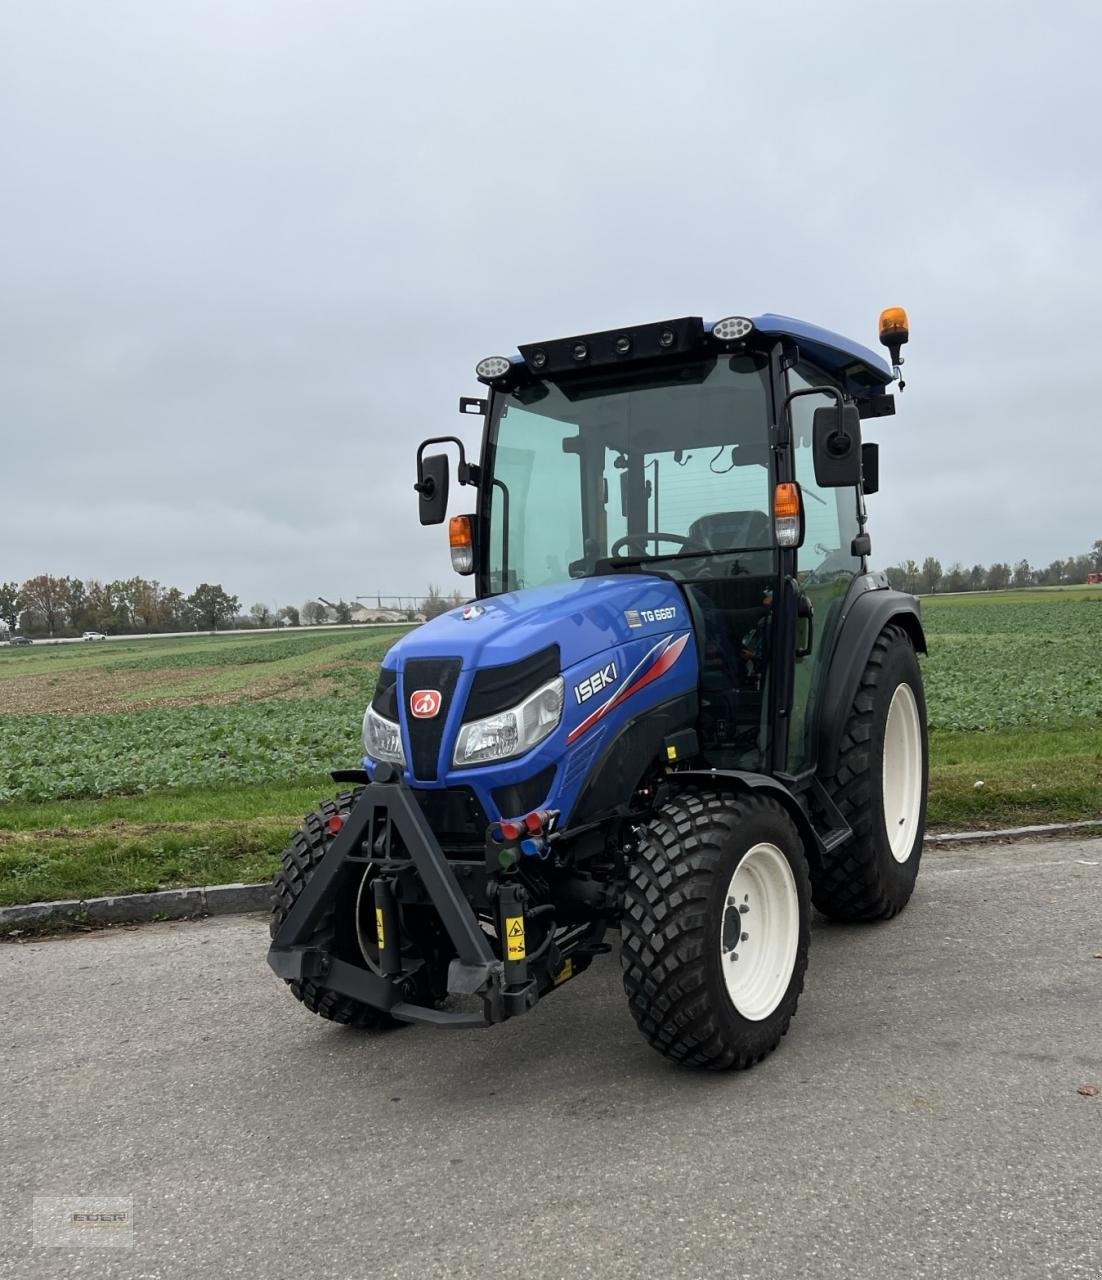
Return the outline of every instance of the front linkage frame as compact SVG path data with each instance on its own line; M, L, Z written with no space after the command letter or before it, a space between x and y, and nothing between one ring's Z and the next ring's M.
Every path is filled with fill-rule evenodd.
M266 959L275 973L286 981L306 981L384 1012L399 1021L460 1028L490 1025L530 1010L542 996L575 974L575 963L608 948L600 941L607 924L601 922L557 933L547 904L526 909L528 893L520 881L502 877L503 847L487 833L485 858L474 862L446 857L410 789L398 780L369 783L360 792L323 857L275 933ZM430 902L456 950L447 971L448 995L481 997L482 1013L446 1010L412 1002L423 958L403 954L399 922L401 906ZM378 949L377 972L338 957L319 942L319 925L333 900L341 898L342 881L348 882L357 874L370 874ZM476 905L501 941L498 956ZM534 950L527 949L532 927L543 936Z

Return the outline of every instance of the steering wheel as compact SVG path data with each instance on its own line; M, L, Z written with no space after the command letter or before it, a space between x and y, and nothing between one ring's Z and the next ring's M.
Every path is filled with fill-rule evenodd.
M683 535L653 531L648 531L634 534L628 534L617 539L610 548L609 553L610 558L628 558L622 553L633 547L637 548L633 554L646 554L646 542L662 541L675 543L692 552L707 554L710 550L701 543Z

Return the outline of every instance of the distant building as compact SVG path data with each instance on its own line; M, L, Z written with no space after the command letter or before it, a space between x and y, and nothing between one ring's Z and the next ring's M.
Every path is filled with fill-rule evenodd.
M351 616L353 621L357 623L380 622L400 622L405 620L405 613L394 609L382 608L357 603L351 606Z

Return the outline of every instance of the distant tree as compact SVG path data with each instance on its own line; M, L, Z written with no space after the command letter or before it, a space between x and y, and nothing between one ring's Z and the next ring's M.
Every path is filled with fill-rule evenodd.
M336 622L343 625L349 625L352 621L352 617L351 606L341 598L334 607Z
M139 576L124 580L117 580L107 584L105 590L111 602L115 620L114 629L123 632L156 632L163 629L163 591L159 582L147 580Z
M0 617L12 632L16 630L20 614L24 606L18 584L14 582L0 583Z
M165 591L161 600L161 611L162 629L166 631L178 631L188 629L192 624L189 607L185 598L179 588L173 587Z
M69 578L68 626L75 632L91 629L91 623L88 616L87 601L87 593L85 585L80 579Z
M228 594L220 584L201 583L187 599L187 603L192 612L199 627L205 630L216 630L219 624L223 624L232 619L240 607L239 598Z
M36 628L46 631L52 637L67 628L71 593L69 580L45 574L28 580L23 584L20 592L24 607L35 616Z
M935 594L943 576L942 564L936 557L928 556L924 561L919 576L920 586L925 594Z
M968 574L968 589L974 591L979 591L984 589L986 584L986 568L981 564L974 564Z
M299 611L296 607L288 605L281 608L277 614L277 618L281 621L290 626L296 627L300 625L300 615Z
M252 621L255 626L259 628L266 628L272 626L274 621L274 617L266 604L258 602L252 605L249 612Z
M442 595L439 585L430 583L428 587L428 595L422 600L421 611L425 618L430 620L448 610L450 606L448 602Z
M1095 562L1090 554L1083 554L1068 559L1065 565L1065 579L1071 583L1085 583L1089 574L1095 571Z
M1065 562L1059 559L1052 562L1046 568L1036 570L1034 576L1035 582L1041 585L1051 586L1058 585L1066 579Z
M958 561L950 565L946 571L943 583L943 590L947 592L959 592L968 589L968 575L962 564Z
M1012 578L1012 585L1017 588L1022 588L1034 585L1035 577L1034 572L1027 559L1021 559L1014 567Z
M310 600L304 603L301 612L302 622L306 625L318 625L326 619L326 607L315 600Z
M1011 571L1008 564L1000 562L991 565L987 572L986 584L987 590L1005 590L1009 584L1011 576Z
M1102 572L1102 538L1093 542L1090 553L1091 569L1094 572Z
M97 579L89 579L84 588L84 604L83 608L85 623L84 629L94 630L111 633L117 633L123 629L124 619L120 617L116 609L116 603L109 587Z
M902 576L901 590L913 594L919 590L920 582L920 572L919 567L913 559L908 559L901 562L900 568Z

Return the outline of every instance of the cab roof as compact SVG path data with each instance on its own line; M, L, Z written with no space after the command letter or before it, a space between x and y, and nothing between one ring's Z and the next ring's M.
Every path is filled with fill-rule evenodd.
M757 332L790 337L797 343L803 356L824 370L847 380L854 379L876 385L888 385L893 379L892 371L886 360L876 352L848 338L802 320L770 313L751 318Z

